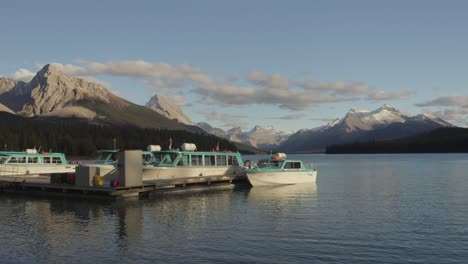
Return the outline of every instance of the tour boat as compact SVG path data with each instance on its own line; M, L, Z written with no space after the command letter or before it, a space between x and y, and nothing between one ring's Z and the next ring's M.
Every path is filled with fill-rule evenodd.
M252 186L262 186L283 185L287 184L310 183L316 182L317 170L306 168L301 160L294 160L286 159L286 154L282 153L274 154L270 159L265 160L261 160L252 168L244 170L248 179Z
M27 149L22 152L4 151L0 151L0 176L27 175L52 174L55 173L74 173L76 165L68 163L63 153L55 153L39 152L35 149Z
M240 153L236 152L222 152L218 150L209 152L197 151L195 144L189 143L183 143L180 150L163 150L153 151L153 160L143 167L143 181L164 180L195 177L218 176L228 176L235 177L243 174L243 162Z

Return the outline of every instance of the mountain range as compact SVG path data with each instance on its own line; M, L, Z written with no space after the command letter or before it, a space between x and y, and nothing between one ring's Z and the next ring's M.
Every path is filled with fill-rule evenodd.
M323 152L328 145L333 145L360 141L396 139L434 130L434 129L454 126L431 114L422 114L414 116L408 116L391 106L385 105L373 111L351 109L343 118L334 120L326 125L310 129L304 129L294 132L277 131L272 127L256 126L245 133L240 127L233 128L226 131L222 129L213 127L206 123L199 123L195 124L187 117L179 106L169 98L156 94L148 100L145 106L134 104L114 94L102 85L89 82L82 79L65 75L55 64L46 64L29 83L0 77L0 112L38 119L63 118L75 118L84 119L96 123L137 126L143 128L149 128L177 130L185 130L191 132L211 134L235 142L267 150L278 150L288 152Z
M148 107L134 104L112 93L102 85L88 82L80 78L71 77L60 71L58 67L53 64L47 64L37 73L29 83L22 82L0 77L0 111L16 114L26 117L41 118L76 118L87 119L93 122L123 125L133 125L144 128L162 128L176 130L185 130L193 132L202 132L201 128L191 125L190 119L185 119L181 109L162 96L155 96L149 100ZM171 110L171 115L160 109L161 105Z
M248 132L244 132L238 127L225 131L219 128L215 128L206 123L196 123L200 128L209 133L232 141L254 146L266 150L274 150L292 153L296 152L299 153L324 152L327 146L331 145L347 143L359 141L363 142L371 140L385 140L406 137L444 127L454 127L451 124L431 114L422 114L414 116L408 116L402 113L398 109L386 104L372 111L352 109L341 119L338 118L323 126L310 129L303 129L296 132L289 132L277 131L272 127L266 127L256 126Z
M342 119L337 119L324 126L319 127L312 129L304 129L299 131L292 135L277 148L287 152L323 152L328 145L340 144L354 142L363 142L371 140L386 140L400 138L410 136L440 128L454 126L431 114L422 114L414 116L408 116L402 113L397 109L388 105L385 105L373 111L351 109Z
M203 122L195 124L199 127L208 133L236 142L260 148L260 149L267 150L275 149L290 136L293 132L276 131L272 126L263 127L258 125L249 131L245 132L239 127L236 127L229 130L225 131L219 128L215 128L208 124Z

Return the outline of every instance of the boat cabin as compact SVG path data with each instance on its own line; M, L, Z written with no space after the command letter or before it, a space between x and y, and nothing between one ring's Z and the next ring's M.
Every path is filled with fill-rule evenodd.
M268 168L280 170L283 169L295 169L304 170L306 169L301 160L279 160L268 159L264 160L261 160L257 162L257 167L261 169L268 169Z
M19 164L23 165L40 164L54 164L67 165L68 163L63 153L54 153L22 152L14 152L0 151L0 164L10 164L14 165L15 164L19 165Z
M165 167L188 166L243 166L243 162L240 153L226 152L208 152L190 151L168 150L163 151L153 152L154 158L150 164L154 166Z

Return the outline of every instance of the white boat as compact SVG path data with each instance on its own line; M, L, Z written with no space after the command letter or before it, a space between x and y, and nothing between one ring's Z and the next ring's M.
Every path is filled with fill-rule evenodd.
M76 165L68 163L63 153L55 153L39 152L35 149L28 149L22 152L0 151L0 176L37 175L44 174L67 173L74 173Z
M248 179L252 186L268 186L281 185L305 183L311 183L316 182L317 173L317 169L310 169L306 168L301 160L292 160L286 159L286 154L282 153L278 153L267 160L260 160L253 168L245 170Z
M143 181L167 180L196 177L219 176L227 176L234 177L243 175L243 162L240 153L236 152L222 152L218 151L206 152L196 151L196 145L187 143L182 145L182 150L162 150L153 152L154 159L143 167Z

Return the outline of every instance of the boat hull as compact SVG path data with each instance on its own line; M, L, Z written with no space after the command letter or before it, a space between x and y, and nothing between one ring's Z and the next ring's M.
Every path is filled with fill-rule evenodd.
M316 183L317 172L315 169L310 171L290 171L268 172L247 172L246 174L249 181L252 186L267 186L284 185L306 183Z
M26 175L50 174L59 173L75 173L75 169L76 165L69 164L67 165L15 165L5 164L0 166L0 176Z
M198 177L226 176L236 177L242 174L242 168L239 166L210 166L212 167L204 166L191 166L169 167L147 166L143 166L143 181L150 181L161 180L176 179Z

